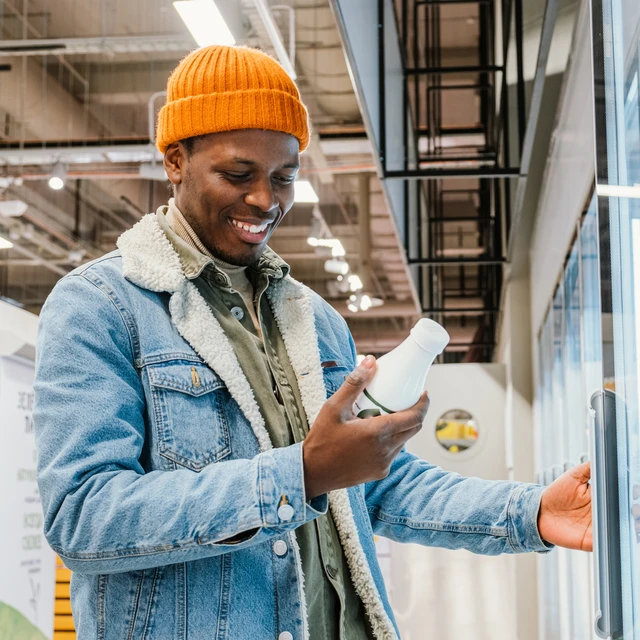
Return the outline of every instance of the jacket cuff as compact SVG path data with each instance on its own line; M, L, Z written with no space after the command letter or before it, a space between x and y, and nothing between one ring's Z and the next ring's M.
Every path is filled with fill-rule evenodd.
M547 552L555 546L542 540L537 526L541 500L545 487L533 484L521 484L515 488L509 501L507 517L507 528L509 540L515 552Z
M301 442L290 446L268 450L260 455L258 476L259 480L259 491L263 524L268 527L284 527L294 529L308 521L312 520L326 512L328 503L327 496L320 496L307 503L304 479L304 471Z

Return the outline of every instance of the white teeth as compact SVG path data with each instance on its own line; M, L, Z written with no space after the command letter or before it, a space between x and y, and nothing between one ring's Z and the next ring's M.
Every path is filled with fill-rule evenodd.
M265 223L265 224L259 227L254 225L243 224L233 219L232 218L232 223L236 226L245 230L251 233L256 234L262 233L268 227L269 223Z

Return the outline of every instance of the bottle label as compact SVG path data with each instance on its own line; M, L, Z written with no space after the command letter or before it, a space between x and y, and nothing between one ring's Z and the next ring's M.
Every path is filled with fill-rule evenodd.
M374 417L386 414L393 414L395 412L387 408L372 397L365 388L354 404L353 410L358 418L365 418Z

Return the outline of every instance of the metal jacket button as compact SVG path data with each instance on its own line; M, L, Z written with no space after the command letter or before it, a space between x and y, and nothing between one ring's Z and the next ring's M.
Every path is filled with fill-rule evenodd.
M241 308L236 306L236 307L231 308L231 312L234 317L238 320L241 321L244 317L244 312Z
M273 550L276 555L281 557L286 554L288 550L288 546L284 540L276 540L273 545Z
M288 521L292 519L294 512L293 507L289 504L282 504L278 509L278 517L284 521Z
M328 575L330 579L334 580L337 574L337 570L333 567L331 565L327 564L325 568Z

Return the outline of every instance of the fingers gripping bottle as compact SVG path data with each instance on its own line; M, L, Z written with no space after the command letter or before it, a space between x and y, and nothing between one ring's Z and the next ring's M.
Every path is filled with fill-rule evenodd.
M356 401L353 408L354 413L357 417L364 418L392 413L404 410L414 405L419 399L424 389L429 368L437 356L442 353L451 338L445 329L435 321L428 319L421 319L412 329L408 338L397 347L377 360L377 370L373 379Z

